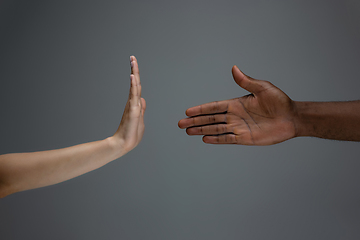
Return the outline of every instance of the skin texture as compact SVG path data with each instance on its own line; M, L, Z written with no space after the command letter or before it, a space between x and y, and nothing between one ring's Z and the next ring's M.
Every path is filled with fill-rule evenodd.
M325 103L309 102L297 102L290 99L285 93L268 81L258 80L250 77L246 75L235 66L232 69L233 78L238 85L252 94L233 99L208 103L193 107L186 110L186 114L188 118L183 119L178 122L179 128L186 129L187 135L203 135L203 142L213 144L269 145L276 144L295 137L304 136L309 136L332 139L343 140L360 141L360 101L344 102L329 102Z
M4 197L10 194L21 191L55 184L75 177L98 168L124 155L138 145L142 138L144 131L144 114L146 107L146 102L141 96L141 89L139 69L137 61L135 57L131 55L130 60L131 68L129 97L119 126L114 135L103 140L76 145L66 148L46 151L26 153L15 153L0 155L0 197Z
M295 102L297 111L297 117L296 119L298 127L298 132L297 136L309 136L335 140L354 141L360 141L360 101L347 101L345 102Z

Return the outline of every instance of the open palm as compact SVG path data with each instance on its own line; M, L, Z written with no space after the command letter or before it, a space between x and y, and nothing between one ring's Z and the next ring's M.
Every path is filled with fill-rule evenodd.
M185 128L188 135L204 135L203 139L204 143L221 144L265 145L275 144L289 139L296 136L296 128L294 122L295 113L293 101L283 92L268 81L257 80L245 75L235 65L232 70L234 79L237 84L251 93L251 94L238 98L227 100L208 103L187 109L186 114L188 118L180 120L178 124L180 128Z

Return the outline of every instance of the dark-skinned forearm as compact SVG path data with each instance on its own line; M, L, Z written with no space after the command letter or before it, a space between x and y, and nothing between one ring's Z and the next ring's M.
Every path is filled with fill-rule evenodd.
M296 136L309 136L337 140L360 141L360 101L351 101L347 102L294 102L296 115L295 120L296 132Z

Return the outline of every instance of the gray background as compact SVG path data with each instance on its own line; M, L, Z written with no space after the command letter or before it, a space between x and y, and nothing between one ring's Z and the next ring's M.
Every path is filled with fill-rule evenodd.
M125 156L97 170L57 185L14 194L0 200L0 240L17 239L230 239L360 239L360 178L359 143L333 141L310 138L298 138L277 145L265 147L225 146L205 145L199 137L190 137L177 127L178 120L184 117L186 108L211 101L227 99L247 94L232 81L231 67L235 64L252 77L269 80L282 89L294 100L333 101L359 99L360 51L360 5L358 1L252 1L19 1L1 0L0 5L0 154L53 149L106 138L116 131L127 98L129 86L129 55L136 54L140 67L144 97L147 101L146 130L143 140L137 148Z

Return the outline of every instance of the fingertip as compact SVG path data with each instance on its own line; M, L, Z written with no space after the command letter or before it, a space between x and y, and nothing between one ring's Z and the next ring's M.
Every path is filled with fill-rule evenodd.
M207 135L203 136L203 139L202 139L204 143L209 144L219 144L219 138L218 136L214 136Z
M130 62L131 70L133 73L134 63L134 57L132 56L130 56Z
M139 73L140 75L139 71L139 67L137 62L135 58L131 63L131 73L135 74L139 79Z
M211 143L209 141L209 137L207 136L203 136L202 139L203 142L206 143Z
M183 119L182 119L178 122L178 126L180 129L184 129L185 128L183 124Z
M138 68L137 61L136 57L133 55L130 56L130 57L131 73L138 72Z
M191 111L192 113L192 109L190 108L185 111L186 116L191 117L192 115Z
M254 94L258 91L259 87L259 84L256 83L254 79L251 78L245 74L235 65L234 66L232 72L233 78L236 83L237 84L242 88Z
M131 55L130 58L130 62L132 62L137 61L136 57L133 55Z
M235 65L232 67L232 74L234 77L235 79L235 75L240 75L238 74L245 76L239 68Z

